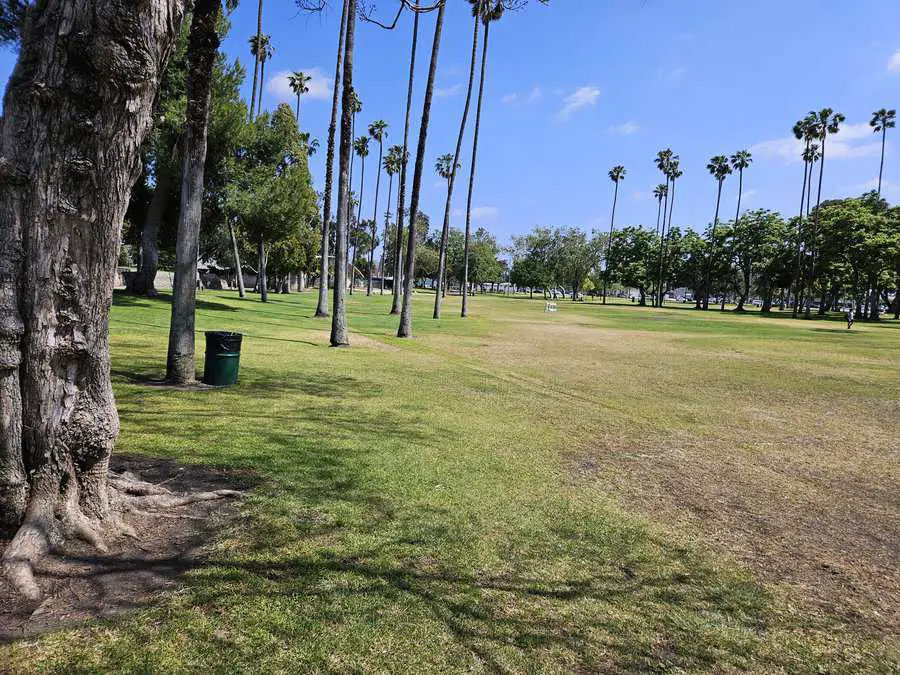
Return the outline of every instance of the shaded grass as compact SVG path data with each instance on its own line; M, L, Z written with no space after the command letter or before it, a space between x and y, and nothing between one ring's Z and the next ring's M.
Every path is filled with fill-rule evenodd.
M163 374L169 311L167 301L117 297L111 325L115 387L122 423L119 451L252 470L262 481L247 501L242 518L218 541L207 565L191 573L185 589L132 616L2 647L0 654L14 669L172 672L203 669L252 671L543 670L887 670L897 663L896 642L834 613L809 607L797 588L747 567L725 547L710 546L701 522L683 521L670 509L648 509L640 500L641 482L609 447L641 455L688 439L716 467L733 454L753 466L768 443L772 454L793 446L785 434L818 438L803 456L834 478L879 473L881 484L896 484L895 461L878 422L863 425L854 455L832 452L845 437L848 413L865 419L897 409L897 331L864 325L851 333L830 330L832 324L707 313L560 302L559 314L544 315L542 301L476 297L471 319L458 319L458 298L449 298L442 322L431 322L427 295L417 299L416 341L397 340L388 297L350 298L353 350L328 349L328 322L312 319L315 295L274 296L269 304L206 292L198 309L198 328L245 332L240 386L203 392L171 391L146 385ZM590 471L572 472L572 458L596 457Z

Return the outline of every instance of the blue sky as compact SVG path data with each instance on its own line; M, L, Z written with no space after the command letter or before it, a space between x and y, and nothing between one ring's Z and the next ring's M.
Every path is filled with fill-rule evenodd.
M802 168L789 130L810 109L829 106L847 115L847 127L829 143L824 185L825 197L859 194L872 184L877 172L879 144L866 125L873 110L900 106L900 3L864 0L690 0L552 0L549 8L532 1L524 11L509 14L492 29L475 201L477 223L496 233L502 242L537 225L607 229L613 189L606 172L617 163L629 171L620 191L617 224L655 224L656 206L649 192L661 179L652 162L657 151L668 146L682 157L675 225L701 227L712 218L716 185L704 168L710 156L750 148L756 161L745 174L744 206L773 208L790 215L798 208ZM302 107L303 127L325 143L339 16L337 9L318 16L299 15L292 0L267 0L262 23L276 50L267 68L265 107L291 100L284 74L294 70L312 71L316 77ZM379 117L389 122L389 143L401 142L411 21L407 16L392 33L366 23L358 26L355 82L364 106L356 131ZM437 80L438 89L429 136L422 206L437 227L442 213L444 188L433 172L434 158L453 149L463 103L471 24L467 2L450 0ZM244 0L232 17L234 27L223 49L248 62L247 38L255 31L256 3ZM900 137L889 139L885 173L887 198L900 204ZM423 20L413 121L419 118L433 23L433 14ZM737 194L737 179L726 182L724 213L732 212ZM310 163L318 188L322 186L324 150ZM12 66L13 54L0 52L0 76L5 80ZM381 17L393 16L394 0L377 2ZM458 189L453 209L458 214L465 204L465 189ZM370 167L366 191L371 198L375 179Z

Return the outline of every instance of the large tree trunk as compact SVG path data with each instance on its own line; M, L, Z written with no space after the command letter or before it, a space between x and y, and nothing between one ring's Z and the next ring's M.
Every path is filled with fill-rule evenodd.
M465 319L468 315L468 292L467 285L469 269L469 261L471 230L471 218L477 155L486 71L486 63L488 52L490 22L485 22L478 98L477 98L475 123L474 127L472 155L470 161L470 167L468 187L464 241L461 317Z
M474 12L474 18L473 39L470 60L470 65L465 102L462 117L460 123L451 173L449 178L440 246L437 280L438 284L436 288L433 318L440 319L442 300L444 296L445 286L444 282L446 267L446 262L452 200L466 126L470 108L476 67L480 20L479 12Z
M138 272L132 279L128 289L132 293L140 295L156 296L155 280L158 270L158 235L160 226L168 204L173 177L171 169L158 163L157 168L157 180L140 235L139 258ZM177 143L171 150L173 156L177 151Z
M400 321L397 336L401 338L412 338L412 298L415 274L416 227L427 140L427 136L431 110L446 4L444 1L439 7L435 25L431 58L420 125L416 160L410 204L406 265L406 274L403 286L403 300Z
M339 163L338 198L338 210L336 226L334 278L332 317L330 344L334 347L349 346L349 341L345 302L347 261L348 231L350 215L349 195L350 191L349 173L352 139L353 64L356 14L356 1L350 1L348 6L343 67L341 128Z
M329 316L328 305L328 293L330 230L331 207L333 183L333 169L339 93L340 89L340 77L349 0L344 0L342 12L333 91L331 119L328 131L326 162L326 176L323 200L323 218L320 249L321 255L317 308L315 313L316 317L323 318Z
M204 172L207 150L207 136L214 65L219 45L217 27L221 12L221 0L196 0L192 16L188 47L187 115L179 222L176 249L176 258L166 372L168 381L178 384L185 384L195 380L195 313L197 282L197 262L204 190Z
M257 244L258 266L258 276L257 283L261 302L267 302L268 298L267 260L267 253L265 249L265 243L261 237Z
M402 272L403 229L403 221L405 210L408 158L408 148L414 81L419 19L419 15L416 11L414 15L407 97L403 139L403 151L398 190L396 233L396 242L394 252L394 271L392 287L393 298L390 314L396 315L401 313L402 291L400 287Z
M181 19L183 4L177 0L43 0L33 8L23 34L19 59L6 93L0 140L0 317L0 485L0 522L20 526L3 557L3 568L15 587L29 598L40 598L31 565L54 545L75 534L101 547L104 537L121 531L111 499L108 477L109 456L118 433L118 420L111 386L107 327L124 214L139 170L139 149L151 125L153 100Z

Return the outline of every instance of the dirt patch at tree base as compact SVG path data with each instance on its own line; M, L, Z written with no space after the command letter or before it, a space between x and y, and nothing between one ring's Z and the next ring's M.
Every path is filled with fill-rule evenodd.
M56 551L44 558L36 567L37 579L43 593L42 602L33 603L14 592L6 580L0 580L0 642L6 642L36 634L122 613L148 605L162 593L178 589L185 573L201 564L216 536L238 515L238 504L233 498L191 503L155 514L128 516L128 522L138 533L138 540L125 537L109 543L109 553L102 554L88 545L74 542L63 551ZM111 468L117 472L129 472L148 482L162 485L174 492L188 494L226 489L247 490L256 483L251 472L239 472L200 465L184 465L168 460L133 456L113 455ZM9 540L0 540L0 556L8 544Z

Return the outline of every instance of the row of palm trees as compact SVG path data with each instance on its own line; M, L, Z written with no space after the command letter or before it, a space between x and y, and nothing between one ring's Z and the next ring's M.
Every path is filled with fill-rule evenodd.
M348 345L344 301L346 280L356 277L350 261L356 259L356 251L348 261L349 216L344 202L349 199L354 157L360 158L359 202L355 221L361 223L364 196L365 166L372 139L380 145L370 236L374 244L382 171L388 176L389 190L381 257L383 293L385 253L388 245L394 177L399 174L394 251L392 314L400 314L398 337L412 337L412 286L415 275L416 226L431 105L447 0L442 0L427 6L413 0L403 0L393 24L383 25L363 10L362 19L393 30L404 11L412 12L412 35L407 86L407 101L402 143L384 150L388 124L382 120L371 123L367 136L355 137L355 116L362 108L353 86L352 73L353 47L357 8L356 0L344 0L335 75L331 124L329 128L323 212L322 253L320 268L319 300L316 316L329 317L327 299L329 272L328 249L332 194L334 150L339 92L343 92L342 105L341 155L339 159L337 228L332 310L332 346ZM438 163L438 173L448 182L439 258L439 286L444 281L452 199L473 97L480 44L481 66L472 143L472 158L469 168L464 255L466 272L468 267L475 174L487 62L490 25L502 17L506 9L522 7L524 0L468 0L471 7L473 28L468 84L454 153L443 155ZM433 38L412 180L408 176L410 153L410 127L419 30L422 15L436 13ZM372 294L372 275L374 268L374 245L369 249L367 294ZM443 288L437 288L433 316L440 319ZM468 314L468 284L463 283L461 317ZM349 119L349 134L345 134L344 123Z
M837 134L846 117L828 107L818 111L812 111L793 126L794 137L805 143L801 154L804 164L800 214L798 219L797 270L793 316L797 316L800 307L805 305L805 315L809 317L812 298L811 287L816 261L815 247L804 257L800 232L811 219L812 234L810 241L815 242L818 228L818 215L821 203L826 142L829 136ZM671 231L676 181L682 174L679 157L669 148L659 152L654 160L657 167L664 175L665 182L654 187L653 194L658 204L656 233L660 243L657 291L654 295L653 303L660 306L663 301L663 278L665 270L667 232ZM736 171L738 175L738 192L735 222L740 219L743 188L743 172L752 165L753 158L749 150L739 150L730 156L718 155L711 158L706 168L717 184L715 212L712 230L712 240L716 242L716 231L718 227L723 186L727 177ZM873 113L869 124L874 133L881 133L881 154L878 177L877 192L881 197L887 130L896 126L896 110L882 108ZM618 164L607 173L614 186L609 242L614 232L616 207L619 185L626 175L625 167ZM711 250L706 260L705 279L705 295L702 306L704 310L708 310L711 267L714 254ZM815 210L811 206L815 165L818 169ZM605 305L610 269L605 269L603 284L603 301ZM806 258L810 259L805 272L801 268Z

